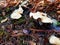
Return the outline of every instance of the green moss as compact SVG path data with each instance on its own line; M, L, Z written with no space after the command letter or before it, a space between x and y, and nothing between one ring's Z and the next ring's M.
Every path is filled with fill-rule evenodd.
M60 25L60 22L57 22L57 25Z

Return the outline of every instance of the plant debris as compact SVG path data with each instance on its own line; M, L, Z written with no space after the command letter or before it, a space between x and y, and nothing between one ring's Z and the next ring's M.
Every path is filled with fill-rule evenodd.
M55 45L60 45L60 0L0 0L0 45L52 45L50 44Z

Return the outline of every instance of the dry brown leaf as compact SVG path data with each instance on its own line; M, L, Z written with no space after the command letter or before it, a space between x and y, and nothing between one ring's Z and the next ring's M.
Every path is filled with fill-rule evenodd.
M58 14L60 14L60 11L57 11Z

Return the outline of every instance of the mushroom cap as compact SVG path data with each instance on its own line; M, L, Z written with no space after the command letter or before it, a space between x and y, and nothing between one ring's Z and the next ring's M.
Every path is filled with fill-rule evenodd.
M43 17L42 20L43 23L52 23L52 19L51 19L47 17Z
M53 35L51 35L49 39L50 44L56 44L60 45L60 39L57 37Z
M18 19L22 17L22 15L18 12L20 11L16 10L11 14L11 18L14 19Z
M43 23L52 23L52 19L48 17L47 18L47 14L42 12L38 12L34 13L30 12L30 17L34 16L32 17L37 20L39 17L41 19Z
M13 13L12 15L11 13L11 18L14 19L18 19L22 16L21 15L17 13Z
M22 15L20 15L24 12L23 11L22 7L17 8L19 9L14 10L12 14L11 13L11 18L14 19L18 19L22 17Z

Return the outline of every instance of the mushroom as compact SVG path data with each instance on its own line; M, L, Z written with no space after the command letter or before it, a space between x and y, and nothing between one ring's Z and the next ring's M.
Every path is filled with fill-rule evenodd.
M56 37L55 35L51 35L49 39L50 44L60 45L60 38Z
M14 10L10 17L13 19L18 19L22 17L22 15L20 15L24 12L23 11L22 7L19 7L19 9Z
M52 22L51 18L47 17L47 14L42 12L38 12L34 13L30 12L30 17L34 17L32 18L36 19L40 18L41 20L41 22L46 23L52 23Z

